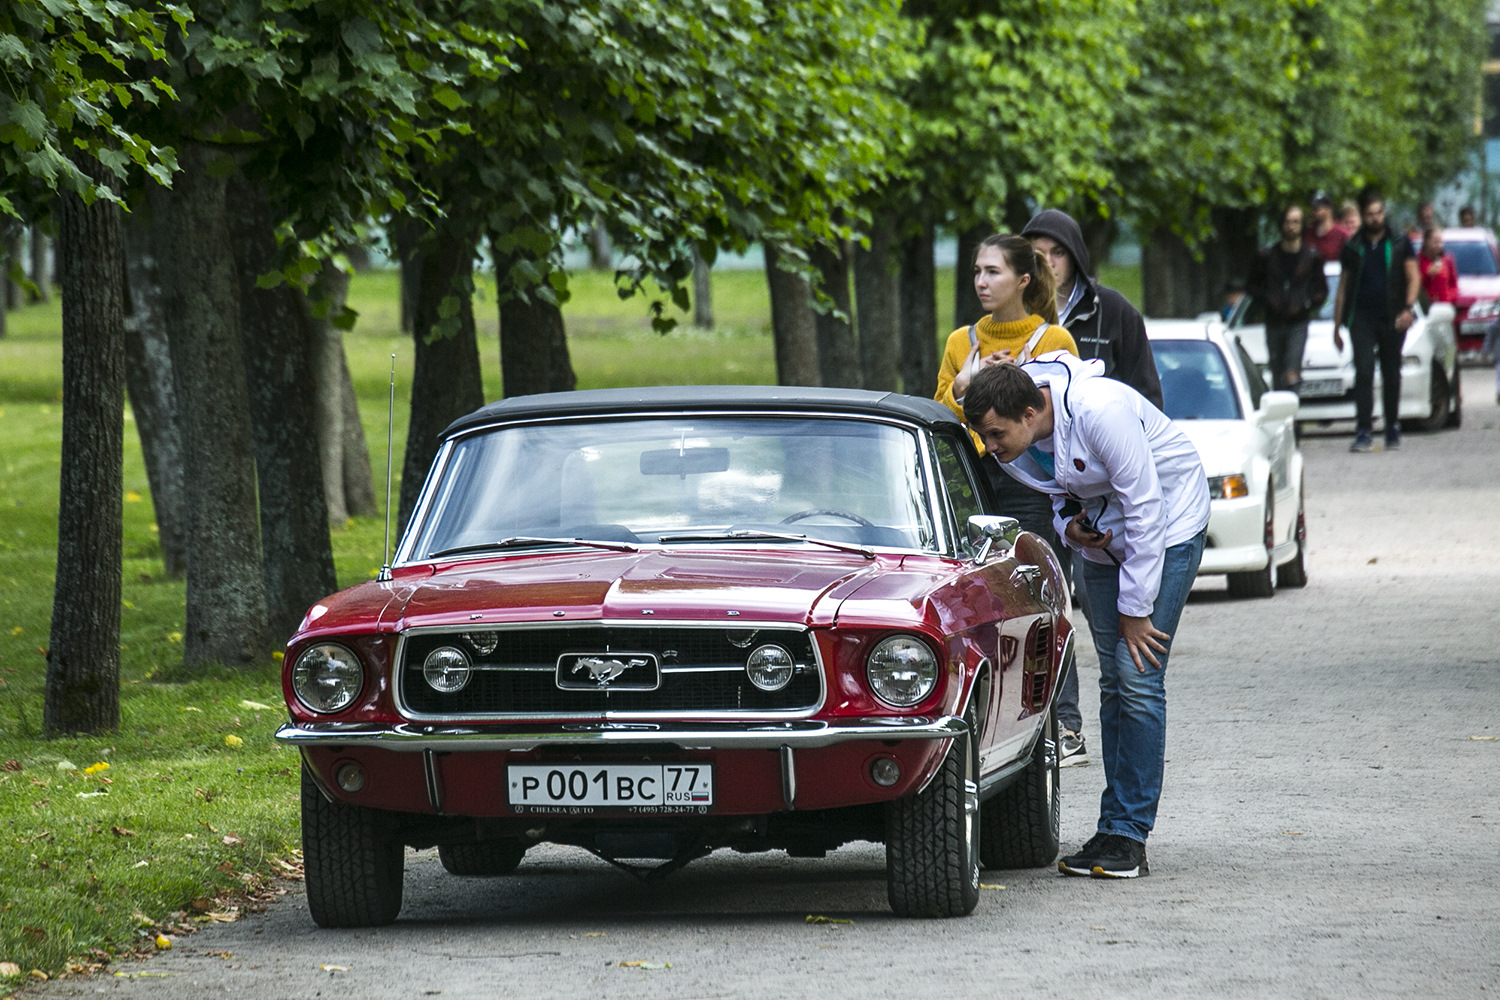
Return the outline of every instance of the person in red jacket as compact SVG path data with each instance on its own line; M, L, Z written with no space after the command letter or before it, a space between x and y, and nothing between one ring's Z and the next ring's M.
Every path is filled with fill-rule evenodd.
M1418 265L1422 287L1430 303L1446 302L1451 303L1456 301L1458 293L1457 274L1455 259L1444 251L1443 237L1440 230L1434 227L1424 231Z

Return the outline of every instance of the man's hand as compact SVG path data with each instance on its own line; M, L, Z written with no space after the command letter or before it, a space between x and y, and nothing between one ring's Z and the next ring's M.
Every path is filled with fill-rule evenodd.
M952 386L952 391L955 398L962 398L966 393L967 387L970 381L970 366L966 363L955 376ZM1011 352L1007 350L998 350L978 358L978 365L981 369L995 364L1008 362L1012 360Z
M1170 635L1156 628L1148 616L1132 616L1121 614L1119 618L1119 634L1121 639L1125 641L1138 671L1144 673L1146 669L1143 659L1159 670L1162 665L1152 651L1166 653L1166 646L1162 643L1171 639Z
M1084 522L1084 514L1081 510L1068 523L1065 528L1065 536L1079 547L1097 549L1106 548L1112 540L1113 534L1111 530L1101 533Z

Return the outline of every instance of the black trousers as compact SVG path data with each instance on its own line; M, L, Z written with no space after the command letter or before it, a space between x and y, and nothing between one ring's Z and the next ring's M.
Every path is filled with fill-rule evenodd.
M1373 407L1373 380L1377 355L1379 360L1382 382L1382 407L1385 431L1389 433L1398 426L1401 385L1401 357L1405 333L1396 330L1394 322L1383 317L1370 317L1356 312L1350 321L1350 335L1355 367L1355 397L1357 428L1368 433L1372 429Z

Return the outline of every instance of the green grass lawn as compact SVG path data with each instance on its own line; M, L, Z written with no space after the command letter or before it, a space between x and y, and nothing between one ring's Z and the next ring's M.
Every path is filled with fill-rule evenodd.
M43 740L40 722L54 578L61 415L60 307L53 301L8 314L8 335L0 342L0 815L0 962L56 974L76 960L94 961L152 942L156 933L222 917L245 902L245 888L295 862L299 834L297 756L269 739L283 717L278 664L269 660L257 670L208 675L186 683L163 683L180 661L184 582L164 577L138 438L126 412L120 730L109 737ZM722 271L714 273L715 329L698 331L686 323L665 336L651 331L647 299L619 300L609 274L577 273L564 312L580 388L654 384L771 383L775 378L766 283L760 271ZM377 478L382 478L389 355L397 355L396 462L399 471L412 358L412 340L399 332L396 275L371 271L354 278L349 299L361 319L345 340ZM332 535L339 582L345 586L372 577L381 561L383 522L359 517ZM486 397L499 397L498 324L492 288L483 287L476 300ZM952 271L939 275L940 317L952 308ZM1139 294L1138 272L1105 275L1134 298ZM933 350L949 328L940 322Z

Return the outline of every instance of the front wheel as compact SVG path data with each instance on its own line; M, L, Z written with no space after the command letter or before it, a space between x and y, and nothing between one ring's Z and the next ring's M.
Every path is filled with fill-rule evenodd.
M1306 566L1306 533L1305 500L1299 489L1299 500L1295 532L1297 551L1293 559L1279 567L1277 573L1277 586L1283 588L1301 588L1306 586L1308 581Z
M977 742L974 732L955 738L935 777L923 792L888 804L886 815L886 854L889 903L899 917L952 917L970 914L977 905L979 880L979 822Z
M1033 747L1030 763L1021 778L983 803L980 812L981 859L985 869L1011 869L1048 867L1056 860L1060 844L1060 821L1058 725L1055 705L1050 711Z
M393 923L402 906L404 848L395 814L326 799L303 764L301 784L302 835L305 891L313 920L321 927L367 927Z
M1420 423L1420 429L1426 431L1438 431L1447 425L1452 413L1449 382L1440 364L1434 361L1431 369L1429 399L1429 416Z
M1453 380L1453 391L1451 409L1445 425L1450 428L1459 428L1462 423L1462 377L1460 369L1455 364Z

